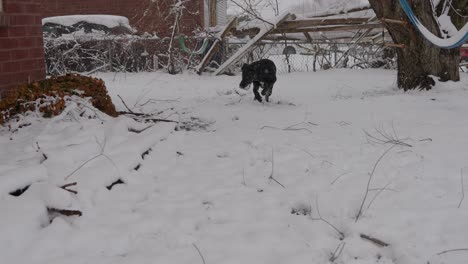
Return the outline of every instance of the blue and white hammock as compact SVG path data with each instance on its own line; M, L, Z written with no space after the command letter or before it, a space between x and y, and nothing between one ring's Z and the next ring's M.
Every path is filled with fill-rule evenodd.
M415 15L407 1L408 0L399 0L400 3L404 11L413 25L417 28L424 37L433 44L441 48L448 49L455 48L462 45L466 41L468 41L468 23L464 25L464 27L454 35L447 39L443 39L435 35L426 28L419 20Z

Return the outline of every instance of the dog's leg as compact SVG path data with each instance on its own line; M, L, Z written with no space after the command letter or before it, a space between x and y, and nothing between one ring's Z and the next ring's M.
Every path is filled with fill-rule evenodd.
M260 95L258 89L259 91L260 83L258 82L253 82L253 91L255 96L254 100L256 100L260 102L262 102L262 99Z
M271 96L273 88L273 84L269 84L271 83L265 85L265 89L262 92L265 96L266 101L269 102L269 97Z

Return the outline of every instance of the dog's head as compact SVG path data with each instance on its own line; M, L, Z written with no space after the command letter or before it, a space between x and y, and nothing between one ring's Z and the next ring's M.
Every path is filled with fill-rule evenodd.
M239 88L246 89L254 80L255 73L254 69L252 69L251 65L247 64L244 64L242 67L242 80L239 86L241 87Z

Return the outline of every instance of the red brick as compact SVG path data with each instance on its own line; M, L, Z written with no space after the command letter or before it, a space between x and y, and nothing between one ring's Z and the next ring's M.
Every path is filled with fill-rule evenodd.
M2 67L1 72L6 73L15 73L21 71L21 63L16 61L11 61L13 62L8 62L2 63Z
M27 35L27 28L25 27L8 27L8 33L9 37L22 37Z
M31 60L21 61L21 67L20 65L21 71L26 72L32 72L37 69L37 61L35 60L29 59Z
M5 12L10 14L19 13L23 13L25 11L24 4L20 3L11 2L7 2L4 7Z
M18 41L15 39L11 39L12 38L8 39L2 39L0 42L0 50L10 50L16 48L18 45Z
M0 51L0 62L5 62L10 61L11 56L10 55L11 52L9 51Z
M17 45L17 47L26 48L34 47L36 44L36 43L34 38L27 37L29 38L20 38L16 39Z
M29 51L24 49L22 50L14 50L10 52L11 56L14 60L20 60L30 58Z
M7 27L0 27L0 42L2 38L7 38L8 36L8 32Z
M30 49L28 52L29 59L30 58L41 58L41 60L44 56L44 49L43 47L39 47L39 48Z
M12 26L19 26L34 25L36 21L34 16L32 15L19 15L15 16L11 19L10 24Z
M9 74L4 73L0 73L0 85L2 85L9 84L11 81L11 75Z

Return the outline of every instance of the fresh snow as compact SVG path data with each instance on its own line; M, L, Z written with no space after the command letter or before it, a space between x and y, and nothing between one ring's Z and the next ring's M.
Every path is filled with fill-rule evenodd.
M57 24L65 26L71 26L77 23L82 22L87 22L87 23L103 25L109 28L112 28L120 26L125 27L131 29L128 18L122 16L108 15L69 15L65 16L59 16L43 18L42 20L42 24L51 23Z
M134 112L154 113L157 118L174 120L181 123L143 124L128 117L110 118L76 98L68 103L65 113L51 119L42 119L29 115L0 129L0 254L2 263L36 264L137 263L327 263L336 250L336 264L361 264L466 263L468 251L456 251L438 254L446 250L468 248L468 201L462 199L463 190L468 190L468 119L468 76L462 73L462 82L439 83L432 91L404 93L395 88L396 71L382 70L331 70L312 73L296 73L278 76L271 103L255 103L251 89L242 96L235 92L241 76L202 76L187 74L173 76L161 72L134 74L101 74L118 109L126 110L118 94ZM47 208L81 210L82 217L48 214ZM375 137L396 139L411 146L376 143L365 132ZM365 193L370 173L372 177L362 215L356 223L355 218ZM388 242L389 247L380 247L361 238L360 233ZM76 195L58 187L76 181ZM31 184L27 191L17 197L7 194ZM119 179L124 181L109 190L105 188ZM181 126L192 122L190 132ZM330 224L344 234L344 240ZM296 216L292 211L306 212Z
M354 9L365 8L370 8L369 0L317 0L315 1L304 1L303 3L297 4L292 6L290 11L294 13L301 14L307 17L326 16L331 15L335 15L343 13L345 14L349 11Z

